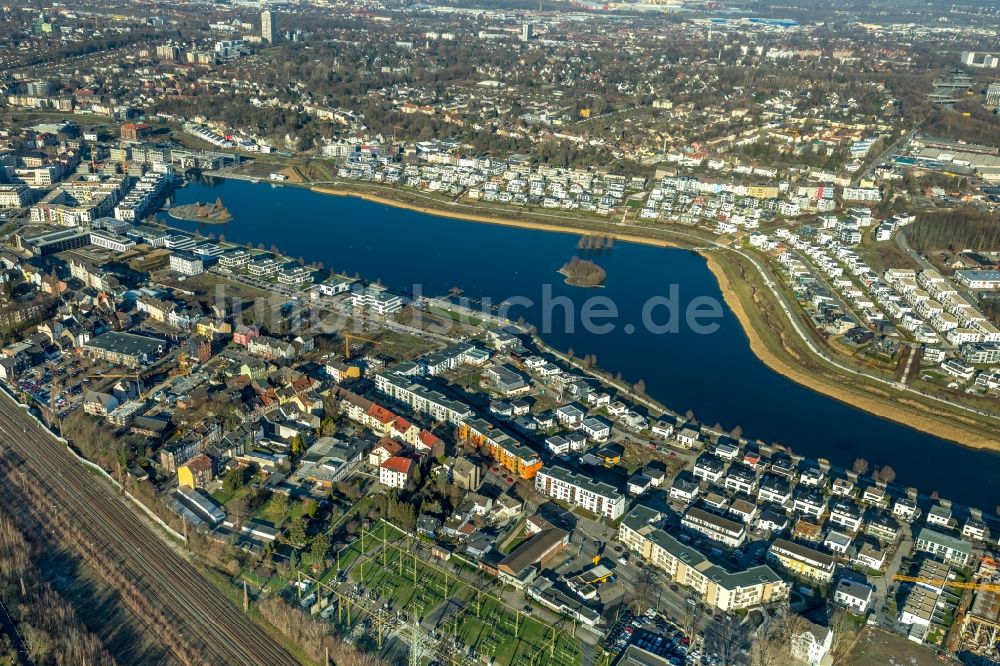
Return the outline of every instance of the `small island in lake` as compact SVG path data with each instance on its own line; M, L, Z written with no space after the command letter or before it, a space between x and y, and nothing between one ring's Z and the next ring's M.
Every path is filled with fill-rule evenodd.
M584 287L595 287L602 286L606 277L606 271L602 268L591 261L587 260L582 260L578 257L574 256L570 261L561 268L558 272L565 276L565 282L573 286Z
M232 220L232 216L222 203L220 198L218 198L214 204L203 204L199 202L172 207L167 211L170 216L178 219L206 223L226 223Z

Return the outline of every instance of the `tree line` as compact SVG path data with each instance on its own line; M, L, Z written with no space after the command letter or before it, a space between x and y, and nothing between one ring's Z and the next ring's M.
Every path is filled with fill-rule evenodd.
M906 229L906 237L912 247L920 251L928 251L936 249L988 251L1000 249L1000 222L997 217L973 207L965 207L957 210L934 212L922 216Z

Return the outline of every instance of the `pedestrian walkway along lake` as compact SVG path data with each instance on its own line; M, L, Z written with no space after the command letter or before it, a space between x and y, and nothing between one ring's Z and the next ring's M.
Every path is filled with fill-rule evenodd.
M201 233L223 234L229 241L280 248L283 252L332 269L404 291L419 289L424 295L444 296L455 286L471 298L491 298L494 304L518 296L535 304L510 310L513 318L521 316L541 329L545 311L551 312L551 330L541 330L543 340L559 350L572 349L577 357L596 354L598 366L631 382L643 379L648 395L682 414L690 409L701 422L730 429L741 425L745 436L790 446L797 454L824 458L848 468L856 457L865 457L873 467L890 464L898 474L895 482L991 511L1000 499L997 490L1000 454L965 448L848 406L776 374L754 356L742 328L722 299L718 284L701 257L690 251L616 241L612 250L589 252L578 250L579 236L441 218L346 197L332 196L293 187L217 179L192 183L175 194L177 204L221 199L235 219L231 224L202 226ZM557 270L576 254L592 260L608 272L602 289L584 289L567 285ZM672 297L681 315L677 332L656 333L642 325L642 310L651 299ZM714 333L697 333L683 320L684 309L701 296L720 303L720 319L701 318L702 324L719 324ZM596 296L617 306L618 318L594 320L612 325L609 332L586 330L581 323L581 307ZM665 325L668 309L664 304L652 310L652 320ZM199 231L199 224L170 220L171 226Z

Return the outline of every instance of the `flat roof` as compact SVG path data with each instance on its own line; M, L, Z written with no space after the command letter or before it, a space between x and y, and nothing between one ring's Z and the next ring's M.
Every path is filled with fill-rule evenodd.
M135 356L140 355L150 355L160 352L166 345L165 341L130 333L111 331L97 336L88 341L84 346L100 349L108 352Z

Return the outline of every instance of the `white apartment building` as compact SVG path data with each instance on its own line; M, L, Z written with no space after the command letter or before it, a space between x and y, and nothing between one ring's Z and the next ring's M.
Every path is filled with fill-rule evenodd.
M90 243L94 245L120 253L135 247L136 243L132 239L115 234L102 231L96 230L90 232Z
M392 314L402 309L403 305L401 297L386 290L375 287L367 287L356 292L351 296L352 306L356 309L371 311L381 316Z
M579 507L610 520L615 520L624 513L626 498L613 487L608 484L596 481L586 476L556 465L544 468L538 471L535 477L535 487L537 491L548 497Z
M709 512L697 507L691 507L682 518L681 524L684 529L702 534L712 540L730 548L737 548L743 544L746 539L746 530L744 524Z
M186 252L173 252L169 257L169 269L185 275L196 275L204 272L204 264L201 258Z

